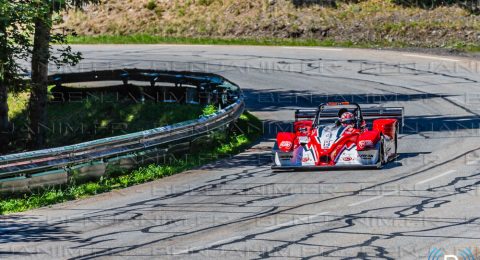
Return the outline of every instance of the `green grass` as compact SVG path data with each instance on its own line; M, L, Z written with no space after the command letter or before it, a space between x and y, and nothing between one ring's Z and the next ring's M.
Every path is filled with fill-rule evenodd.
M413 47L406 43L398 41L391 42L387 41L369 42L337 41L329 39L322 40L314 39L269 38L218 38L196 37L167 37L151 35L140 34L136 35L127 35L123 36L117 35L85 36L69 37L68 42L71 44L180 44L203 45L230 45L253 46L294 46L317 47L336 47L359 48L400 48ZM445 47L461 51L474 52L480 51L480 44L465 44L461 42L456 42ZM432 46L423 46L429 48Z
M198 118L202 113L202 107L198 105L165 103L148 100L144 103L136 102L131 99L120 99L114 94L105 94L89 97L83 101L67 102L63 103L51 102L47 105L48 122L46 127L50 128L47 132L47 146L52 147L78 143L101 138L136 132ZM25 136L27 136L27 107L29 94L24 93L9 96L8 103L10 108L9 116L15 127L15 133L14 140L11 144L11 152L21 151L25 149Z
M217 112L217 108L213 105L208 105L203 108L202 113L204 116L208 116L213 114Z
M292 39L270 38L218 38L196 37L195 38L189 37L167 37L143 34L139 34L137 35L127 35L123 36L119 35L85 36L69 37L68 40L69 44L192 44L205 45L209 44L216 45L242 45L281 46L334 46L337 44L332 41L322 41L311 39Z
M161 36L138 34L140 35L128 35L124 36L116 35L90 36L69 37L68 42L71 44L182 44L205 45L236 45L271 46L305 46L344 47L368 47L368 45L363 43L345 42L336 42L332 40L302 39L267 38L215 38L197 37L193 38L187 37L165 37Z
M469 52L480 52L480 44L476 45L477 44L466 44L463 42L455 42L450 44L449 44L448 48L458 50Z
M99 181L80 184L71 183L65 187L59 187L37 192L32 194L26 194L21 197L17 197L5 198L0 201L0 215L25 211L54 204L88 197L94 195L110 191L144 183L182 172L215 160L224 157L237 153L251 144L261 136L261 122L255 117L246 111L240 118L237 123L232 134L228 138L225 134L220 134L215 137L215 145L208 146L210 149L196 153L186 159L179 160L175 160L165 165L160 165L152 164L127 173L120 171L100 179Z

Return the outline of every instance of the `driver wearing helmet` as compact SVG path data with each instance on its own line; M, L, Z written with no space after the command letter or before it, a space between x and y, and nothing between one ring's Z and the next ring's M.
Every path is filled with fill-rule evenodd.
M335 124L338 128L341 124L340 120L342 115L346 112L347 112L349 111L345 108L341 108L338 113L338 118L335 122Z
M350 112L344 112L340 117L339 121L342 126L348 128L352 128L355 126L356 120L354 114Z

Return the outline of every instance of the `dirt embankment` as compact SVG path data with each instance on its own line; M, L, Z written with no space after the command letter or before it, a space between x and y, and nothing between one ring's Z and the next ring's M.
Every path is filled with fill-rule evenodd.
M350 42L354 44L379 44L396 46L423 47L442 47L480 46L480 16L471 13L457 6L438 7L433 9L425 9L398 5L389 0L368 0L357 3L337 3L337 7L327 7L315 5L297 7L289 0L140 0L106 0L100 5L87 7L85 11L73 11L65 15L65 25L70 28L74 28L79 35L121 35L144 34L179 37L270 38L304 38L340 42Z

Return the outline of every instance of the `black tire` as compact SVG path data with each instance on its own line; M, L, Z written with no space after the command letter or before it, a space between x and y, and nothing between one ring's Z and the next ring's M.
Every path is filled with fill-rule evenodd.
M378 168L382 168L386 163L385 159L384 142L383 135L381 136L380 145L380 149L379 156L378 160L377 165Z
M398 126L399 128L398 122L396 125L396 130L394 140L394 157L396 157L398 153L398 134L399 130Z
M392 156L389 156L388 161L391 162L389 161L394 161L398 156L398 130L399 132L398 127L398 122L396 125L396 130L394 138L394 150L393 150L394 152Z
M394 145L394 156L397 156L398 152L398 136L399 135L395 134Z

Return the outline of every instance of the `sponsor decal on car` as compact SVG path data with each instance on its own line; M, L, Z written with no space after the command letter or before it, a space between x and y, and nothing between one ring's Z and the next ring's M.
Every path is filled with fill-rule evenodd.
M309 130L305 127L301 127L297 130L302 133L307 133L308 131Z
M292 147L292 142L290 141L282 141L279 146L282 149L290 150Z
M366 147L370 147L373 146L373 142L370 140L362 140L358 142L358 147L362 149Z
M352 157L348 156L344 157L341 159L344 161L351 161L354 159Z
M302 157L301 160L301 164L304 165L308 165L310 166L315 164L315 161L313 153L311 150L309 150L304 152Z
M309 137L307 136L301 136L297 137L299 138L299 143L302 144L307 144L309 141Z
M371 159L375 156L372 154L359 154L359 157L362 159Z

